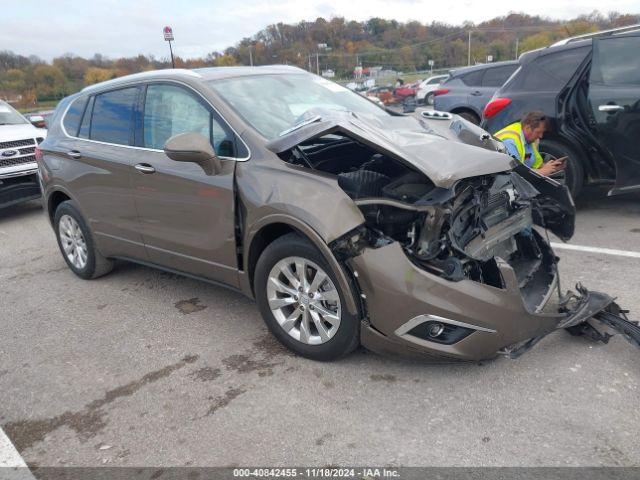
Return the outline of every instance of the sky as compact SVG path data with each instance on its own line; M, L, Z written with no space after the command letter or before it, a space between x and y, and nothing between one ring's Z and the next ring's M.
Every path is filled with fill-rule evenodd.
M426 24L435 21L457 24L467 21L477 23L508 14L510 10L557 19L568 19L597 10L605 14L610 11L640 14L640 0L612 0L603 4L602 0L538 0L519 2L491 0L255 0L43 0L0 0L0 50L8 50L26 56L34 54L47 61L67 53L90 57L97 53L113 58L143 54L163 58L168 57L168 46L162 36L163 26L171 25L176 39L173 43L174 53L184 58L201 57L212 51L221 51L273 23L296 23L303 20L311 21L319 17L342 16L349 20L363 21L374 16L401 21L416 20Z

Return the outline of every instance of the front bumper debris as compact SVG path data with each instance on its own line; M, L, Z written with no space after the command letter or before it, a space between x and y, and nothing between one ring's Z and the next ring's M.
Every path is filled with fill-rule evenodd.
M366 249L359 255L346 261L357 281L366 309L366 318L362 326L361 342L365 347L378 352L422 357L429 359L475 361L494 358L500 354L515 359L530 349L547 335L559 329L567 329L575 334L583 334L581 330L588 330L593 338L608 339L612 334L621 333L640 345L640 328L622 316L612 297L598 292L589 292L578 285L578 294L569 294L558 304L540 310L528 308L522 296L513 268L506 262L497 262L506 287L502 289L470 280L452 282L419 268L410 261L396 242L376 249ZM440 332L444 339L453 339L449 344L429 337L429 331Z

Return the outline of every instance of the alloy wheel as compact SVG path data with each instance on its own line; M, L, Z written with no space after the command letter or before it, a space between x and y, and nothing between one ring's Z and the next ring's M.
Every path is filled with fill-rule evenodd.
M60 219L58 228L60 241L65 254L69 262L76 268L82 270L87 264L88 251L85 239L81 229L77 221L69 215L63 215Z
M318 345L328 342L335 335L339 328L341 320L341 304L338 292L333 282L327 273L315 263L302 257L292 256L278 261L272 268L268 276L267 289L267 300L272 313L280 326L288 335L305 344L312 345Z

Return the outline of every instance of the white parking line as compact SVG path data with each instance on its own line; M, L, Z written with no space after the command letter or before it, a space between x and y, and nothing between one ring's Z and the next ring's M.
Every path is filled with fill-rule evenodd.
M552 248L556 249L560 249L578 251L593 253L598 253L602 254L619 256L635 258L640 258L640 252L623 250L594 247L577 245L560 243L552 242L551 244Z
M4 430L0 429L0 477L12 480L35 480L24 461L10 440L3 431Z

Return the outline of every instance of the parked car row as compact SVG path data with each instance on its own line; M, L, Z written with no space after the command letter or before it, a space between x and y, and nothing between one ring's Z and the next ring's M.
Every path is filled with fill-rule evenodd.
M484 110L483 128L493 133L519 119L528 111L539 110L545 113L551 127L540 142L540 152L551 158L568 157L566 183L576 197L584 185L604 184L611 185L610 195L640 190L640 71L640 25L597 34L589 38L581 37L560 42L552 46L524 54L519 59L517 71L495 94Z
M373 87L363 92L366 97L374 97L378 99L385 105L389 105L401 103L412 100L420 104L433 105L433 93L438 87L442 81L448 77L448 75L435 75L427 78L421 81L395 87L390 85Z
M493 134L532 111L542 111L546 116L549 127L540 142L539 149L545 160L568 156L566 171L560 175L574 196L579 195L584 185L611 184L610 195L640 190L640 104L640 25L628 27L566 39L551 46L522 54L518 61L499 62L456 69L432 92L435 110L457 114Z

